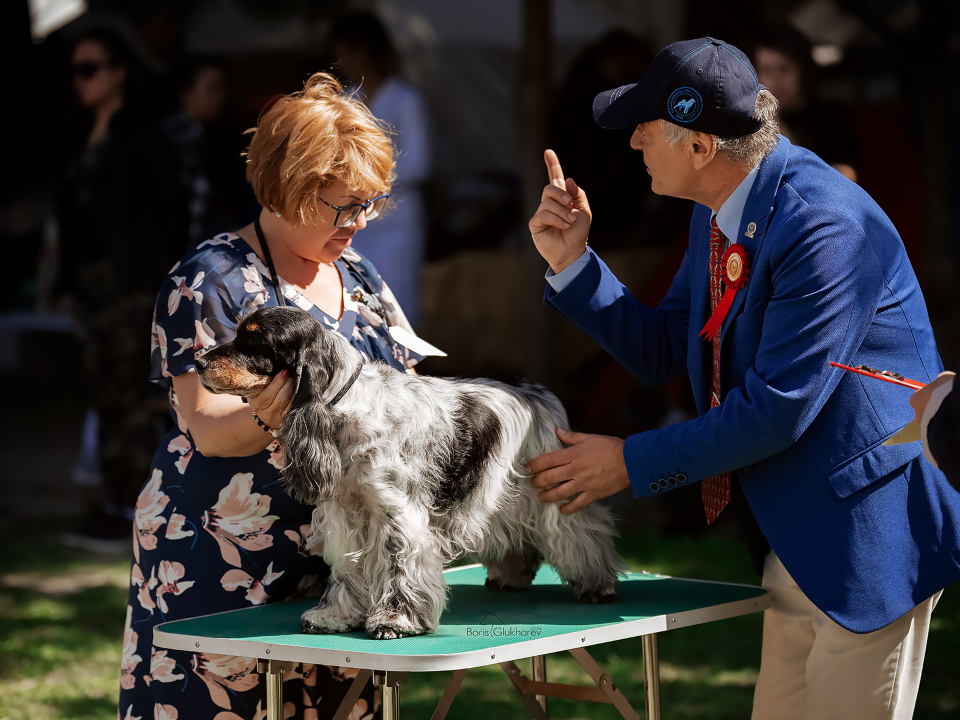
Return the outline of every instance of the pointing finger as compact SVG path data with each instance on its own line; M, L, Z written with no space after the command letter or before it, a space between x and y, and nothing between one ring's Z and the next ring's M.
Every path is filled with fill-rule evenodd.
M551 149L547 149L544 153L544 158L548 173L548 176L551 184L564 190L565 184L563 172L557 154Z

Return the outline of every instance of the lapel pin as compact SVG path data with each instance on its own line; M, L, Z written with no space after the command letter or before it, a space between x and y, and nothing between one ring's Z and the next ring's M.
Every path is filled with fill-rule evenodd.
M750 222L747 227L745 232L745 236L752 239L757 229L757 226L755 222Z

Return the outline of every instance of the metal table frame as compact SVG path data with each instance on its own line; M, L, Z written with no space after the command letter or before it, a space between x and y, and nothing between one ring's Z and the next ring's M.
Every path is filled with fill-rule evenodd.
M179 630L176 625L187 621L172 621L155 627L153 641L156 646L177 650L202 651L257 658L257 669L266 676L267 720L281 720L283 716L282 674L297 662L302 662L359 668L334 719L345 720L367 682L371 680L380 688L384 720L398 720L400 687L408 682L410 671L453 671L431 720L442 720L446 715L469 669L492 664L499 664L521 697L530 715L537 720L547 720L547 698L551 697L613 704L624 718L632 720L640 717L608 675L586 650L588 646L642 635L642 657L644 668L644 706L646 720L660 720L657 634L665 631L762 611L771 605L769 594L753 586L632 573L630 575L687 582L700 589L709 585L746 588L757 592L751 597L597 627L475 650L442 655L398 655L387 652L399 641L382 641L384 653L326 649L243 639L204 636ZM547 682L545 654L568 651L593 680L593 687ZM514 661L527 658L531 659L531 677L526 677ZM448 570L446 575L479 567L474 565ZM249 613L253 607L222 614Z

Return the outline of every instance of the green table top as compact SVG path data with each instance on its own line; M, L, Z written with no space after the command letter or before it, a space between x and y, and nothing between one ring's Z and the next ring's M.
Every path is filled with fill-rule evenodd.
M299 630L299 615L316 604L315 600L273 604L166 623L155 627L154 644L168 648L386 670L456 670L596 644L760 611L769 606L769 598L763 588L632 573L621 582L618 602L604 605L585 605L576 601L569 586L563 586L552 567L540 568L532 588L518 592L491 592L483 586L487 572L480 565L449 570L444 574L452 592L437 633L398 640L369 640L363 632L326 635L302 634Z

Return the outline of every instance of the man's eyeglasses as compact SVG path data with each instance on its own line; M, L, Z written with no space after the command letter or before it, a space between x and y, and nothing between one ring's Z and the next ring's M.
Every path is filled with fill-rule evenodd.
M105 61L98 62L94 61L85 61L74 64L72 68L74 76L84 79L90 79L98 73L101 69L112 67L112 63Z
M363 211L367 220L372 220L377 217L389 197L388 193L370 200L365 203L356 203L343 206L336 206L320 198L318 198L323 204L337 211L337 215L334 222L334 226L338 228L346 228L352 226Z

